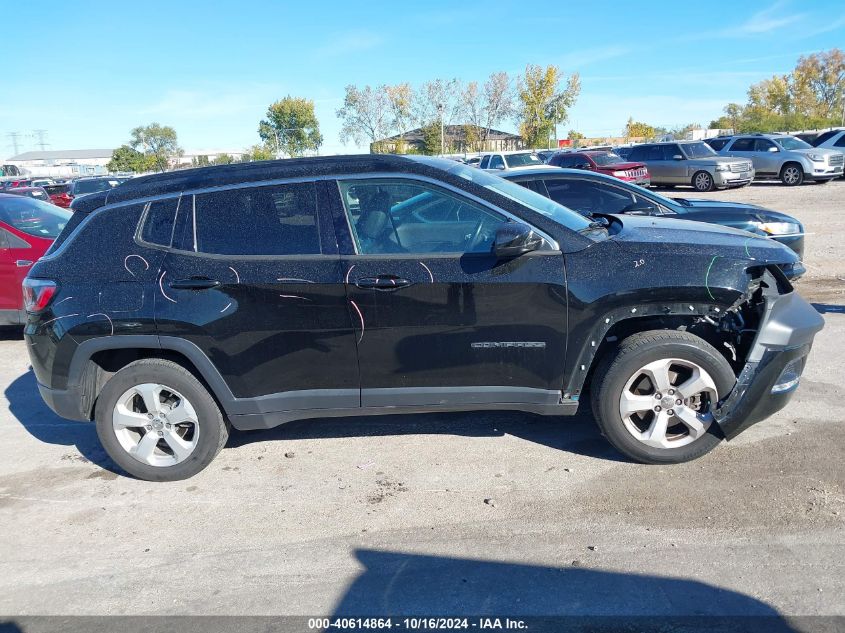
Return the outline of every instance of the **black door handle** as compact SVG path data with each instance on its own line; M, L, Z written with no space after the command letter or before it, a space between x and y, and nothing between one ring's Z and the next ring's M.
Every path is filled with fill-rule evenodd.
M363 289L370 289L388 291L394 290L405 287L410 286L412 282L406 279L393 276L378 276L380 277L362 278L355 281L356 286Z
M173 289L200 290L214 288L222 285L219 281L206 278L189 278L176 280L169 283L169 287Z

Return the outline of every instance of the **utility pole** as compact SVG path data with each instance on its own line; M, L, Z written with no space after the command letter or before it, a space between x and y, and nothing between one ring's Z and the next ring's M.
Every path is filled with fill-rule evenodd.
M443 103L438 103L437 108L440 120L441 136L441 156L445 154L445 137L444 132L445 130L443 114L445 108Z
M38 138L37 144L41 151L45 151L45 146L50 144L45 142L45 136L47 131L43 129L37 129L33 130L33 134Z
M17 132L11 132L6 135L11 141L11 143L13 150L15 156L19 154L19 142L20 134Z

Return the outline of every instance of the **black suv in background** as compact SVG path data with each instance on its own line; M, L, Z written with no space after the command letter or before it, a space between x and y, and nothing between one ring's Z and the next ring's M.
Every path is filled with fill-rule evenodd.
M192 476L208 464L225 443L231 425L238 429L268 428L294 419L387 413L506 409L553 415L574 414L589 390L591 406L602 432L622 453L645 463L672 463L695 458L785 405L797 385L821 317L795 293L777 266L797 262L797 255L779 243L722 227L661 218L623 216L585 217L519 185L454 161L390 156L357 156L289 160L222 166L143 177L74 201L75 214L46 256L33 267L24 284L29 316L24 336L42 397L60 416L95 422L103 445L117 464L139 478L168 481Z

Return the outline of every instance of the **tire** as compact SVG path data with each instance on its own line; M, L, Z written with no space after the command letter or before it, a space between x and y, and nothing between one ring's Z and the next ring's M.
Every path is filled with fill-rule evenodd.
M782 183L787 186L796 186L801 185L804 181L804 174L803 169L800 164L792 162L783 165L779 177Z
M203 470L221 450L228 438L228 426L215 399L193 374L175 363L160 359L144 359L132 363L118 371L105 385L97 399L95 417L98 436L106 452L119 467L134 477L149 481L176 481L189 478ZM153 414L149 412L152 407L157 407Z
M693 176L691 182L692 185L695 190L701 192L708 192L714 190L714 181L712 175L705 171L698 171Z
M736 378L727 360L711 345L699 337L686 332L671 330L652 330L630 336L602 361L595 372L591 385L593 413L602 433L615 448L631 459L646 464L669 464L690 461L707 453L720 443L722 435L710 412L719 400L727 395L734 386ZM661 373L655 369L665 364L669 381L659 399L645 369L651 367L652 376ZM623 401L639 411L623 418ZM685 384L693 387L693 393L681 393ZM708 385L705 390L695 391L695 384ZM667 422L663 428L658 421L658 416ZM681 415L693 425L688 426ZM690 382L698 376L696 383Z

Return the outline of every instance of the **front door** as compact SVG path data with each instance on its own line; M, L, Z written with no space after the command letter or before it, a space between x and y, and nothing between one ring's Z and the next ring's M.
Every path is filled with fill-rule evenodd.
M309 182L232 188L181 196L174 248L168 254L159 275L156 311L159 334L191 341L209 358L236 398L247 400L240 412L274 412L321 407L344 408L360 406L355 337L348 312L342 272L331 220L321 220L316 184Z
M407 406L513 403L556 404L560 399L566 344L566 290L562 255L550 247L507 261L499 261L490 252L498 225L515 219L455 190L409 177L346 180L338 183L334 210L348 296L349 312L356 329L363 406Z

